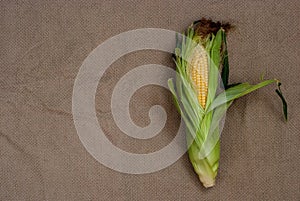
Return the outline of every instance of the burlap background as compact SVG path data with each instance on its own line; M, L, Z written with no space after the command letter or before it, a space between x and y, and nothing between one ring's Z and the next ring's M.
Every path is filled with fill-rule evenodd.
M14 1L6 0L0 2L0 17L1 21L0 38L1 45L0 90L0 168L0 200L300 200L299 146L300 92L299 78L300 72L299 46L300 34L299 28L300 4L298 0L282 1L242 1L236 0L224 1L220 0L198 1L132 1L65 1ZM191 22L203 16L218 20L227 20L236 25L236 30L228 36L232 82L244 81L257 82L261 73L265 71L268 78L280 78L289 104L289 122L284 124L281 114L281 103L274 91L274 86L269 86L236 101L227 114L226 125L222 135L220 169L216 187L206 190L201 186L186 155L171 166L158 172L144 175L129 175L113 171L102 165L89 155L79 140L72 120L71 105L72 89L75 77L83 61L91 51L101 43L112 36L125 31L138 28L152 27L183 31ZM99 84L96 98L98 119L110 140L119 147L125 150L138 153L145 153L157 150L169 143L178 127L179 116L174 108L170 94L167 90L151 86L140 89L133 97L130 105L132 118L138 125L143 126L149 124L148 111L152 104L160 104L166 108L168 115L168 123L159 136L145 141L132 139L121 132L114 123L110 110L110 98L112 90L120 77L133 68L143 64L156 63L174 67L168 54L155 51L142 51L124 56L112 65Z

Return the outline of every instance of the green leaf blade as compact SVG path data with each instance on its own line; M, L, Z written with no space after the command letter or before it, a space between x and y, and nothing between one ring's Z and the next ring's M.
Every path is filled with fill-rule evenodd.
M209 111L210 111L223 104L230 101L234 100L252 92L258 89L268 85L272 83L276 82L276 80L267 80L255 85L251 85L248 83L243 83L230 88L226 90L217 96L210 106L208 110Z

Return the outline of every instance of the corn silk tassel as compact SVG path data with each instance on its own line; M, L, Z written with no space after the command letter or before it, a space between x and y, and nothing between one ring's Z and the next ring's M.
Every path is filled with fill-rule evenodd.
M214 22L204 18L193 23L181 37L177 36L177 42L174 57L177 73L175 87L171 78L168 82L169 88L173 95L177 107L185 123L187 132L187 142L189 158L204 187L208 188L214 186L219 165L220 153L220 132L223 124L226 111L233 101L233 100L245 95L255 90L273 83L277 83L278 87L276 92L280 97L283 103L284 116L287 121L287 105L280 89L280 82L276 79L265 80L258 84L254 85L247 83L243 83L228 85L229 68L226 37L227 32L232 26L227 23Z

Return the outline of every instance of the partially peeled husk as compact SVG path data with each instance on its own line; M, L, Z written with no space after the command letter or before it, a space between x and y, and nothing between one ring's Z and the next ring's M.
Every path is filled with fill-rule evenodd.
M175 104L185 123L186 127L186 134L189 158L195 171L204 187L208 188L214 186L216 182L216 177L218 172L220 155L220 138L225 118L226 112L234 100L251 92L272 83L277 83L280 87L280 83L275 79L265 80L258 84L254 85L247 83L241 83L228 85L229 69L226 34L232 26L228 23L215 22L203 18L192 24L181 38L177 37L177 45L175 51L174 58L177 74L175 84L171 78L168 82L169 88L173 95ZM189 64L190 55L192 55L193 51L199 44L206 50L208 55L209 69L208 94L205 108L202 108L197 99L197 95L187 69Z

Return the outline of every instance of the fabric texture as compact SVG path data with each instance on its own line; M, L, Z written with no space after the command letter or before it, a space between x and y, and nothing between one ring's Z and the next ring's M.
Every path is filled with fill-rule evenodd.
M290 200L300 200L299 143L300 124L300 86L299 81L300 69L299 40L300 1L296 0L285 1L273 0L256 1L220 0L196 1L161 1L157 0L141 1L128 0L122 1L105 1L87 0L69 1L65 0L15 1L5 0L0 2L0 17L1 21L0 38L1 45L0 54L0 114L0 200ZM172 165L158 172L139 175L124 174L110 169L101 164L92 157L83 146L77 134L72 118L72 92L75 79L81 65L92 50L107 39L122 32L147 27L167 29L182 32L189 24L202 17L208 17L214 20L230 21L236 28L228 34L228 40L230 71L230 82L244 82L257 83L261 74L265 73L265 78L278 78L283 83L282 88L289 105L289 120L286 124L283 119L280 99L275 95L275 85L266 87L237 100L227 113L225 126L221 136L221 154L220 165L216 186L210 189L204 189L195 174L186 154ZM151 106L158 104L164 107L168 116L167 122L160 134L149 140L140 140L129 137L120 131L113 119L110 108L111 95L115 85L124 74L137 66L154 63L168 66L175 69L170 54L152 50L145 50L128 54L113 63L99 82L96 95L96 109L98 120L108 138L116 146L131 153L151 153L165 146L172 140L180 122L180 117L174 106L170 92L162 87L150 85L139 89L132 98L130 104L131 119L139 126L147 126L149 122L148 112Z

